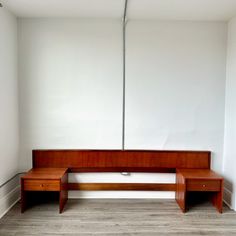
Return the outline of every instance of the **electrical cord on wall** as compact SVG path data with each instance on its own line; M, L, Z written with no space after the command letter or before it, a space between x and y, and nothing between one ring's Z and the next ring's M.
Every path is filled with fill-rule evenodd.
M125 150L125 104L126 96L125 98L126 88L126 53L126 29L127 17L126 19L127 10L128 0L125 0L125 3L123 17L122 21L123 27L123 62L123 100L122 109L123 107L122 116L122 150Z

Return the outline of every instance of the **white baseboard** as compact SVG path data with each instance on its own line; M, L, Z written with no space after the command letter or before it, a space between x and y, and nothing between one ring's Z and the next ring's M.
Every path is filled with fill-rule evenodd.
M4 206L2 208L1 206L0 214L0 218L1 218L16 204L20 199L20 195L19 197L20 193L20 189L14 196L14 197L12 198L16 200L13 200L10 204L6 201L0 204Z
M19 200L20 198L20 187L18 179L19 181L19 176L17 175L13 180L4 186L3 186L1 190L0 207L0 218L2 218Z
M224 202L230 209L235 210L235 208L233 198L233 194L229 189L225 188L224 189L224 193L223 200Z

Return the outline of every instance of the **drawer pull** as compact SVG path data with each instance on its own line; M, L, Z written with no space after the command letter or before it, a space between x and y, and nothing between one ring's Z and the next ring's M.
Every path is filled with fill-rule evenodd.
M206 185L204 184L201 186L206 187Z

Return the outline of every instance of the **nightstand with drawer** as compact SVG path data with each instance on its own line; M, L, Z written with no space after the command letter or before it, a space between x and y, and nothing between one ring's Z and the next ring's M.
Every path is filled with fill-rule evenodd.
M213 204L221 214L222 213L223 195L223 177L208 169L177 169L176 172L176 200L178 204L183 212L186 212L187 208L187 203L188 193L191 192L203 192L210 193L210 198Z
M28 193L31 192L58 192L59 194L59 212L61 213L68 198L68 193L67 189L68 177L67 168L33 168L23 176L21 178L21 210L22 214L26 209L28 204L29 199L27 197Z

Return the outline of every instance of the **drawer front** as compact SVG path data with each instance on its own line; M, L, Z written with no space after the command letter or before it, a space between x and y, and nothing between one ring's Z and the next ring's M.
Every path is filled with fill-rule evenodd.
M24 190L27 191L60 191L60 181L58 180L24 180Z
M221 187L221 181L219 180L187 180L187 191L220 191Z

